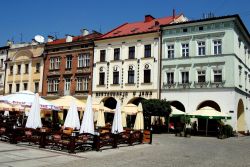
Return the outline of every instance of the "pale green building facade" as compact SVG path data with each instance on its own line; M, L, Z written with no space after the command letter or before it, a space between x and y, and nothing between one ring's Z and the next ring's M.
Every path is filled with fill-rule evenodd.
M249 33L238 15L221 17L210 18L165 26L162 27L162 46L161 85L161 98L169 100L176 107L188 113L205 106L210 106L219 111L229 114L233 118L225 122L231 125L236 131L247 132L250 128L249 100L250 94L250 42Z

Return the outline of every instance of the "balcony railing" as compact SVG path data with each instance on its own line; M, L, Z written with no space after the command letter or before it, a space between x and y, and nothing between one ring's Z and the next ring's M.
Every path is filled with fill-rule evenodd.
M225 80L220 81L222 82L210 82L210 86L212 87L216 87L216 88L220 87L224 87L225 81Z
M207 88L209 84L209 81L204 82L200 82L194 81L194 87L197 88Z
M175 88L176 84L176 82L171 83L165 82L163 84L163 88L167 89L171 89Z
M179 88L190 88L190 87L192 83L193 82L184 82L186 83L179 82L178 85Z

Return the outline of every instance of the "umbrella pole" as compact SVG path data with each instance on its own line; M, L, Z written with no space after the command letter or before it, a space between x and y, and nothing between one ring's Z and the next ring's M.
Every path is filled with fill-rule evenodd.
M206 119L206 136L207 136L208 124L208 119Z
M167 124L168 130L167 128L169 134L169 125L170 117L168 115L168 120Z

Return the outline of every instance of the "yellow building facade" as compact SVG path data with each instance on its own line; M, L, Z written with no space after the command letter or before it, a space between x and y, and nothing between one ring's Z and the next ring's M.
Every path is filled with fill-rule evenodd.
M5 94L7 94L21 91L28 90L36 93L41 93L42 91L43 68L43 60L44 44L39 44L35 42L31 43L19 44L13 44L11 45L8 53L8 57L6 62L7 68L6 72L5 89Z

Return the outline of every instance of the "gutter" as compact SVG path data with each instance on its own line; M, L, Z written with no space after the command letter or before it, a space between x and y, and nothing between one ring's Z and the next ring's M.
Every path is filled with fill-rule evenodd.
M8 47L7 52L5 63L5 70L4 74L5 72L4 78L4 82L3 91L3 95L5 95L5 91L6 81L6 77L7 73L6 75L7 71L7 65L6 61L8 61L8 53L9 49Z
M158 70L159 78L158 93L158 98L161 99L161 87L162 73L162 31L160 27L159 31L160 35L160 42L159 43L160 47L159 45L160 50L159 59L158 57L159 65L159 69L158 67L159 72Z

